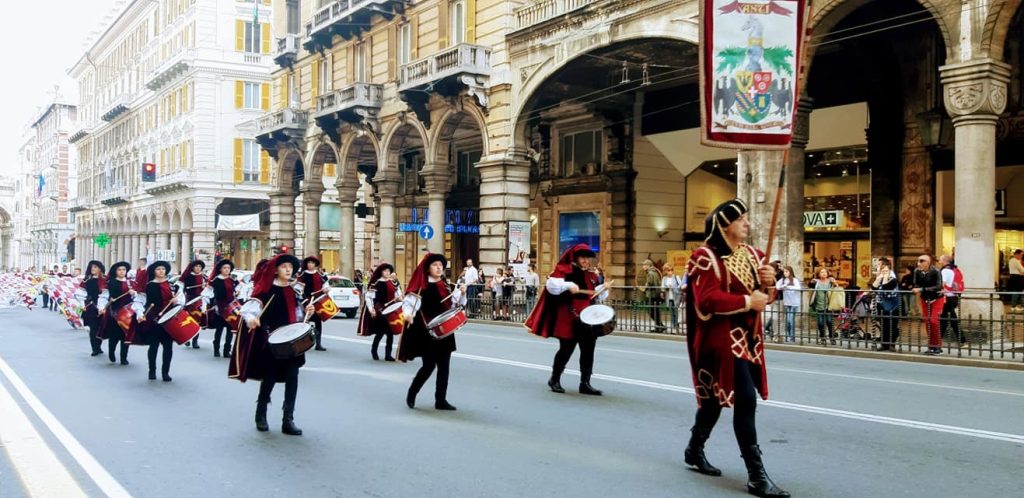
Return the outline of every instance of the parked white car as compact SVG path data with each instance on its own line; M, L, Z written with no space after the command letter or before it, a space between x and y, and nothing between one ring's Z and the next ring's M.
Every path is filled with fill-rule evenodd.
M339 276L330 276L328 279L328 284L330 288L329 294L332 299L341 312L346 318L355 318L361 304L361 293L350 278Z

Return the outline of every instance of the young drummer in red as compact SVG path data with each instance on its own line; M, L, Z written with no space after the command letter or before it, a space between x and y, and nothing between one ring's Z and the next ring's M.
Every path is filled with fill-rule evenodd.
M231 273L234 269L233 263L229 260L224 259L217 262L214 266L209 278L210 286L205 290L203 295L208 301L212 300L215 311L211 314L209 327L215 329L215 335L213 343L214 357L220 357L221 353L220 347L222 336L224 337L223 354L225 358L230 357L232 346L232 326L221 317L220 310L226 309L236 299L235 282L231 277Z
M185 301L187 303L196 298L200 297L207 284L207 278L204 272L206 263L201 260L196 260L191 262L187 271L183 272L179 280L183 286ZM190 342L194 349L200 349L198 333Z
M363 336L375 335L371 348L371 354L374 360L380 360L377 351L382 338L386 335L385 356L385 361L395 361L392 352L394 334L387 319L383 314L383 310L390 304L402 298L402 292L400 284L393 276L394 268L390 263L381 263L374 271L369 282L369 289L366 295L366 306L361 314L357 330L358 335Z
M144 343L149 345L148 354L148 376L149 380L155 380L156 358L159 347L163 346L162 363L162 381L167 382L172 381L169 371L173 353L173 340L158 322L163 313L175 305L184 305L184 298L182 294L175 295L166 277L172 268L167 261L156 261L148 267L146 274L150 279L144 286L145 291L143 295L145 299L144 313L139 313L140 309L136 308L140 323L139 327Z
M265 263L261 262L253 276L254 287L252 296L243 306L241 314L245 325L240 331L229 369L229 376L243 382L249 379L261 380L255 420L258 431L269 431L266 415L272 392L276 383L285 383L285 395L283 407L282 432L289 435L302 435L302 431L294 423L294 412L297 393L299 369L305 364L304 354L290 359L276 359L268 346L269 335L279 327L303 321L304 313L313 313L313 305L300 306L301 298L291 285L292 272L300 266L297 257L287 254L280 254Z
M297 279L302 283L303 302L310 303L322 295L322 291L327 283L327 276L320 268L320 260L312 255L303 260L303 268ZM326 350L322 345L322 331L323 323L319 316L314 314L309 321L315 326L315 350L320 351Z
M403 312L408 329L403 334L399 345L398 356L399 361L409 361L421 356L423 362L422 366L416 374L408 391L406 400L409 408L415 408L415 397L436 368L437 372L435 395L435 408L439 410L453 410L457 408L446 401L451 354L456 350L455 336L451 334L441 339L436 339L429 334L427 324L435 318L455 306L465 304L465 285L450 291L443 273L447 262L443 255L428 253L422 260L411 277L407 287L407 293L403 301Z
M129 345L137 325L134 314L130 315L127 333L118 322L118 314L122 308L131 307L135 293L131 288L127 279L127 273L130 268L130 264L123 261L115 264L111 267L108 276L107 290L109 302L104 315L103 335L108 341L108 355L111 363L116 362L115 353L116 346L120 343L120 365L129 365L127 358Z
M102 340L97 336L100 332L101 323L99 309L99 296L106 287L105 267L101 262L93 260L87 264L87 275L80 286L86 290L87 296L83 304L84 308L81 317L83 322L88 328L91 347L91 356L97 356L103 353L101 348Z

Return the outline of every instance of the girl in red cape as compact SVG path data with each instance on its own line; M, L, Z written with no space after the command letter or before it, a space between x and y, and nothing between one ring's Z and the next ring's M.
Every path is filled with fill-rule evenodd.
M774 289L774 267L762 264L765 259L763 252L745 244L751 226L746 217L747 207L740 199L733 199L718 206L705 220L705 245L693 251L687 267L690 289L685 298L688 330L687 345L698 406L690 441L684 453L685 462L698 472L718 477L722 472L710 464L704 455L704 445L724 408L734 408L733 427L748 473L747 491L752 495L777 498L790 496L769 478L764 468L757 440L755 417L757 393L767 400L768 388L765 364L763 328L759 316L772 299L760 289Z
M579 321L579 314L594 301L603 301L607 296L607 292L599 283L599 275L591 269L596 253L586 244L577 244L563 253L553 272L549 276L538 302L524 324L529 332L544 338L553 337L559 339L560 347L554 358L552 373L547 385L553 392L560 393L566 392L560 383L560 377L577 346L580 348L580 363L581 381L579 387L579 393L600 396L603 392L592 387L590 383L593 367L597 336ZM592 294L580 291L597 292L598 298L591 300Z
M383 310L391 303L402 298L402 291L399 282L393 276L394 268L389 262L378 265L370 278L366 295L366 305L360 315L357 331L357 335L364 336L375 335L371 348L371 355L374 360L380 360L377 351L382 338L386 335L385 356L385 361L396 361L392 354L394 335L387 320L383 314Z
M451 334L441 339L436 339L428 333L427 324L435 318L457 305L465 305L465 286L460 286L451 291L443 273L448 261L443 255L427 253L413 273L406 288L406 293L403 303L403 312L408 329L403 333L398 350L398 360L405 362L421 357L423 362L422 366L416 374L407 393L407 406L411 409L415 407L415 397L436 368L437 372L435 395L435 409L453 411L457 408L446 401L451 354L456 350L455 336Z
M87 295L81 317L83 322L88 328L91 347L91 356L95 357L103 353L101 346L103 341L98 336L101 326L100 307L99 299L100 295L106 288L105 266L99 261L93 260L88 263L86 277L80 286L86 290Z
M205 262L201 260L194 260L189 264L188 269L182 272L179 281L182 285L186 303L196 298L200 297L208 283L205 274ZM195 349L199 349L199 333L191 341L191 346ZM190 345L186 342L186 346ZM205 307L203 311L205 314Z

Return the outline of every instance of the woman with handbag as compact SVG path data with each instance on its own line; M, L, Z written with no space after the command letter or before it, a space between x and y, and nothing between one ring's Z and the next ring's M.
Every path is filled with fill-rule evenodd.
M900 296L896 290L900 283L894 271L893 272L889 258L879 258L880 265L878 274L870 286L874 291L878 292L877 304L879 313L881 317L881 343L877 350L882 351L892 350L895 343L899 336L899 332L897 318L901 301Z
M818 272L818 276L814 283L811 306L817 317L818 345L826 345L826 341L825 330L828 329L828 338L833 346L836 344L835 335L833 329L833 301L839 287L836 281L831 275L828 269L823 267ZM842 298L841 290L837 294Z

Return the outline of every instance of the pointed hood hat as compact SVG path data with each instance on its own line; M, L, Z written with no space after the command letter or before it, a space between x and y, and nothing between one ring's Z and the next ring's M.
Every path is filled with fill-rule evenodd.
M300 262L296 256L287 253L283 253L273 257L266 261L262 266L258 264L255 272L252 277L253 287L252 296L265 294L271 289L277 272L277 268L283 264L288 263L292 265L293 273L299 268Z
M447 268L447 260L444 255L433 253L427 253L414 271L406 287L406 292L410 294L419 294L430 284L429 279L429 267L435 262L440 261Z

